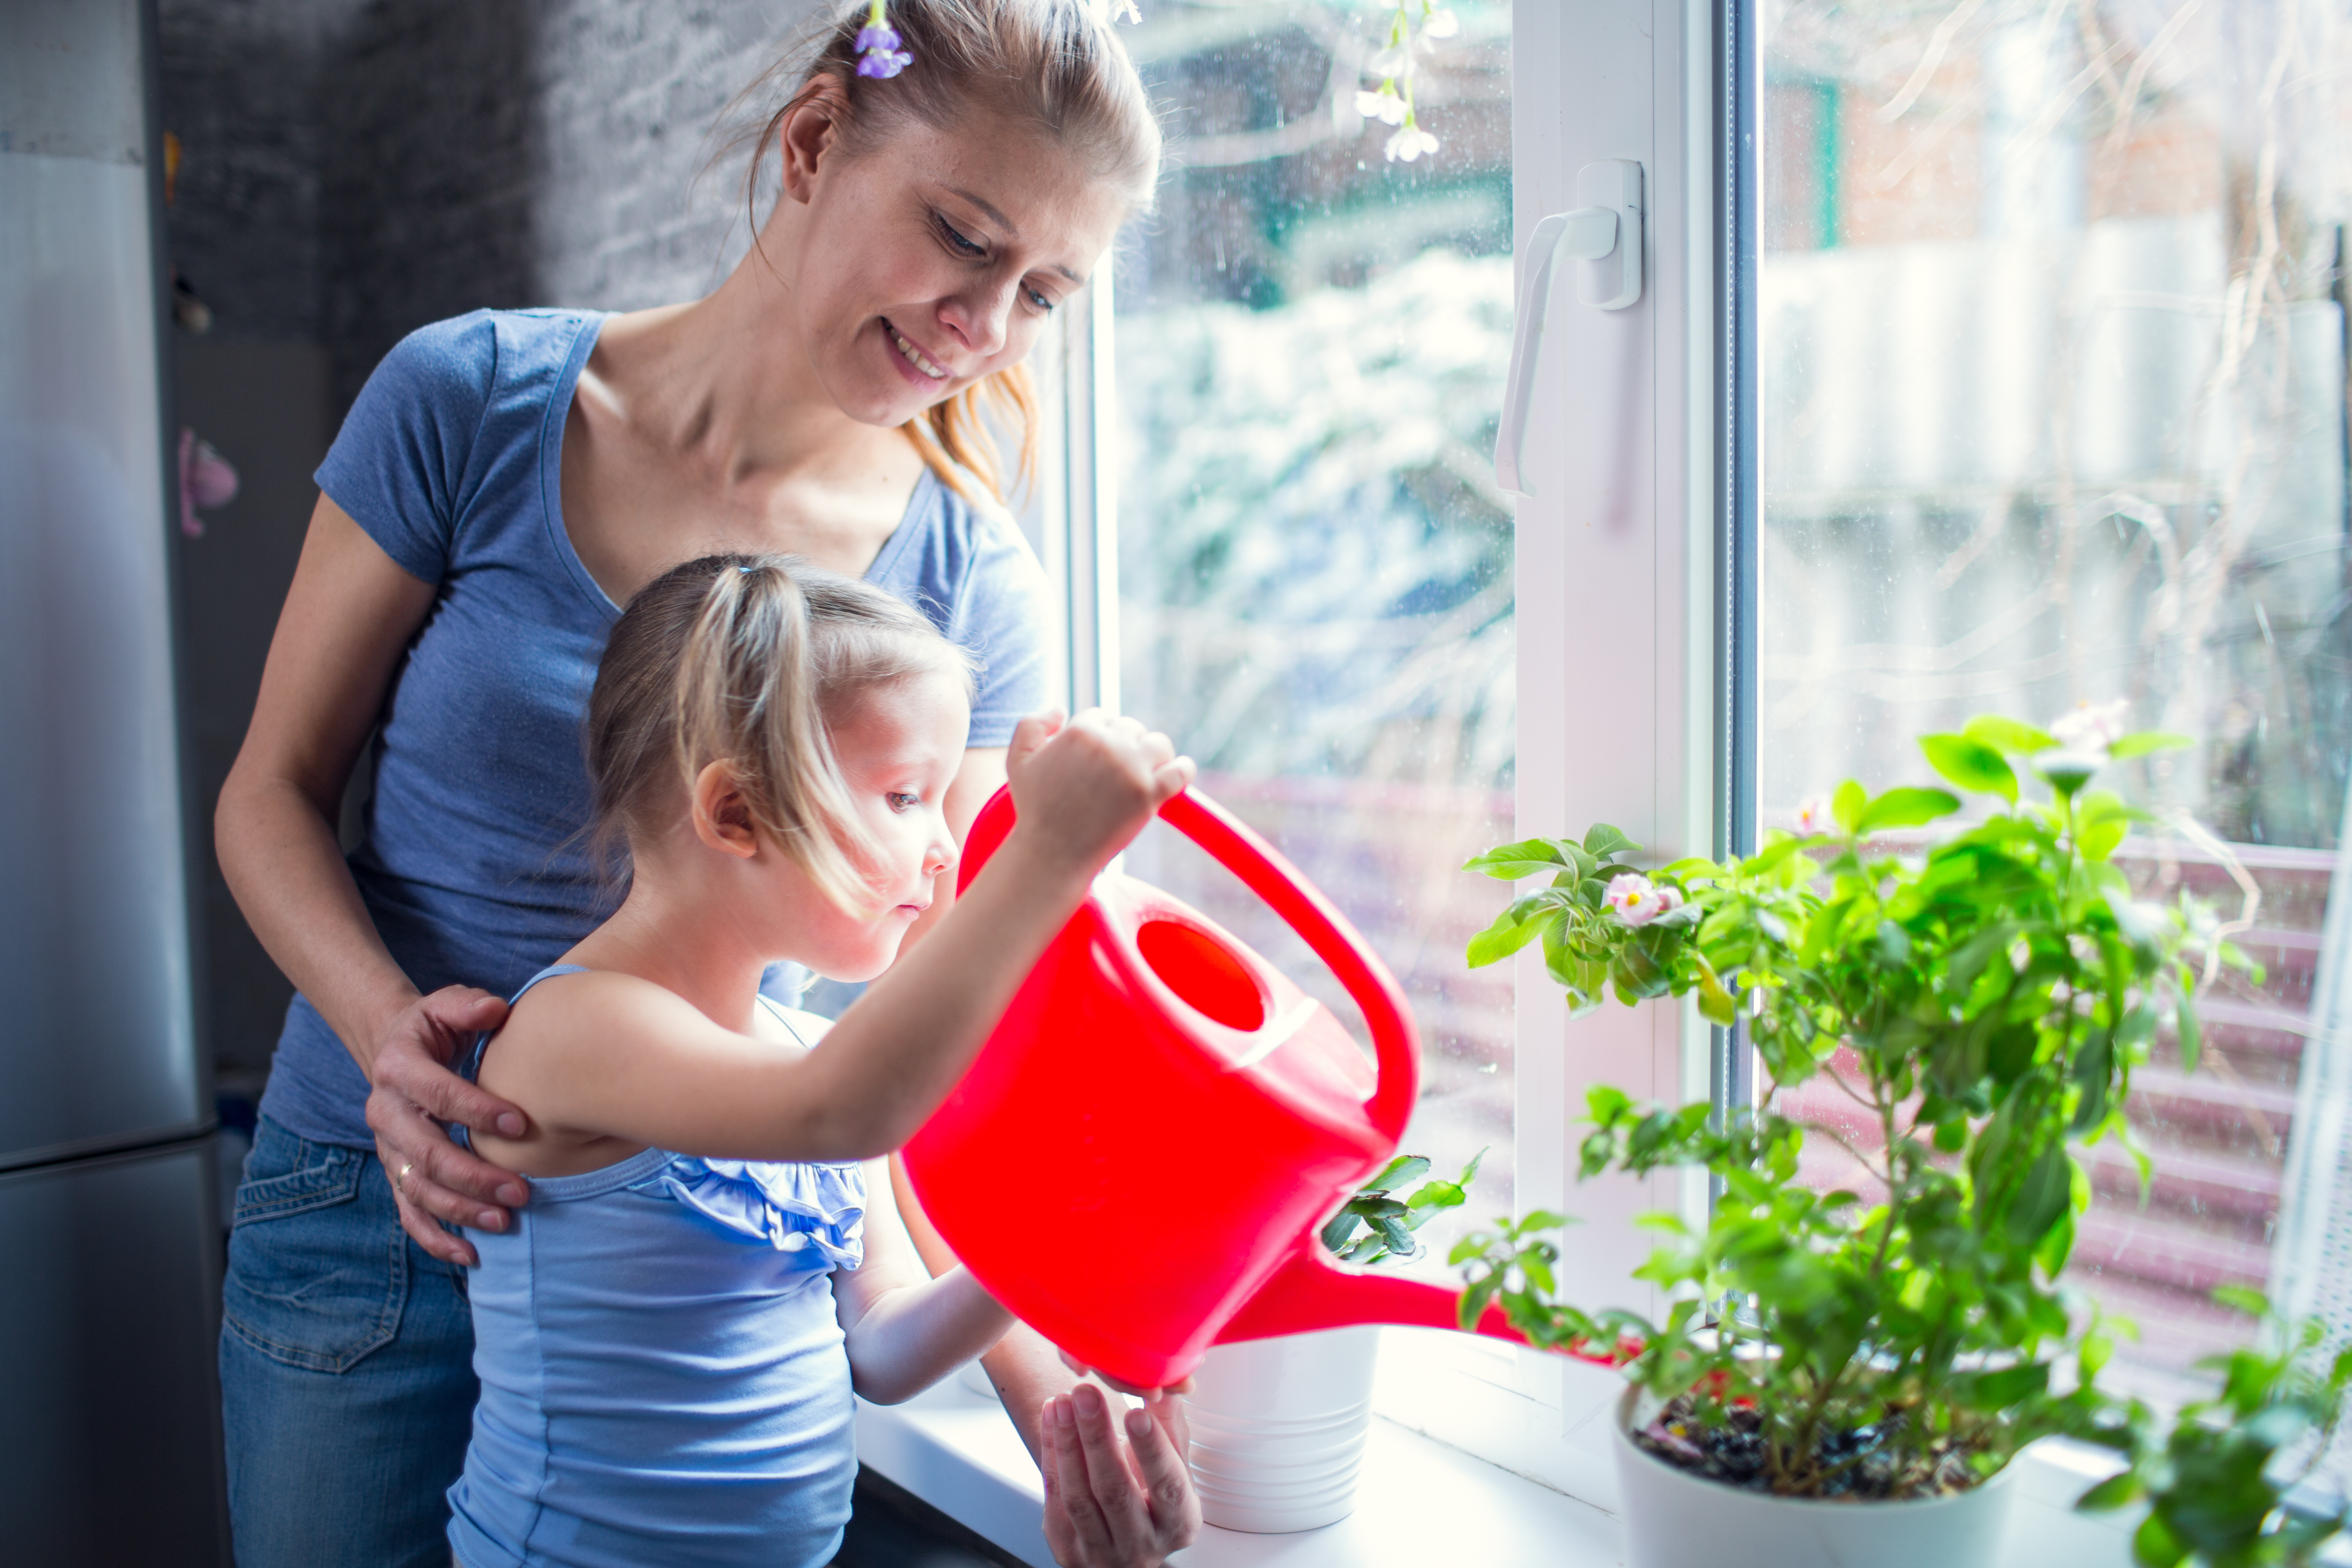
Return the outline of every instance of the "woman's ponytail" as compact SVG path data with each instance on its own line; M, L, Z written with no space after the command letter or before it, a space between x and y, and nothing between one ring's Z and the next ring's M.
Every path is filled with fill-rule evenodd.
M925 672L948 672L971 689L972 662L919 614L880 589L780 556L704 557L672 570L636 594L612 634L589 704L586 746L599 837L609 850L675 821L703 770L715 761L728 765L757 830L790 856L835 905L860 914L870 908L879 854L865 831L832 743L829 727L865 691Z

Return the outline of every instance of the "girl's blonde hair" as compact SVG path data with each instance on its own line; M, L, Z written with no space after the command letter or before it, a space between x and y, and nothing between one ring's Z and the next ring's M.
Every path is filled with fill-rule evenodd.
M951 132L976 108L1024 120L1089 159L1097 176L1129 185L1138 207L1148 207L1157 178L1162 136L1140 79L1098 0L889 0L888 20L915 62L894 79L860 78L856 40L870 8L858 0L809 47L795 48L763 73L736 102L769 100L791 83L782 100L729 141L721 154L750 144L753 154L742 185L755 238L759 230L753 201L760 170L787 116L821 92L838 93L843 144L855 156L908 121ZM1038 438L1036 383L1025 362L990 374L901 426L935 474L967 500L977 500L975 482L998 503L1034 468ZM1009 475L990 425L990 416L1019 431L1018 461Z
M758 829L784 849L834 904L855 914L869 912L879 856L862 825L832 744L828 727L853 715L860 699L876 689L930 673L945 673L972 696L974 662L920 614L881 588L781 555L709 555L673 568L635 595L610 636L588 704L585 742L597 840L608 852L625 853L629 838L668 826L697 777L713 761L729 764Z

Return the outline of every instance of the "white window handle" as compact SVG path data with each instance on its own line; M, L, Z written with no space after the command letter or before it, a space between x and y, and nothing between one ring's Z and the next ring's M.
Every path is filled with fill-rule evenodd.
M1513 343L1495 454L1496 483L1505 492L1530 499L1534 496L1522 476L1521 454L1551 290L1561 257L1586 261L1579 285L1580 299L1586 306L1612 310L1629 307L1640 299L1643 270L1643 168L1636 161L1605 160L1583 166L1578 179L1579 209L1540 219L1520 259Z

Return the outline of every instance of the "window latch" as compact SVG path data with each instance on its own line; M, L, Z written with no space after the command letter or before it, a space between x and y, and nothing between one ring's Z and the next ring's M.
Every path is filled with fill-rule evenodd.
M1532 500L1533 493L1522 473L1521 454L1551 290L1562 258L1580 261L1578 292L1581 304L1601 310L1620 310L1638 301L1642 292L1643 170L1638 161L1603 160L1583 165L1578 175L1578 209L1545 216L1538 223L1521 257L1511 356L1495 453L1496 483L1505 492Z

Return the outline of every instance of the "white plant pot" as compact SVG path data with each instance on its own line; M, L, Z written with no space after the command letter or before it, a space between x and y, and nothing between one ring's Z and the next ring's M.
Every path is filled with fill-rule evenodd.
M1972 1490L1948 1497L1895 1502L1843 1502L1778 1498L1722 1485L1661 1460L1636 1446L1627 1434L1639 1410L1644 1422L1655 1405L1642 1405L1643 1391L1630 1387L1618 1406L1613 1441L1629 1568L1688 1568L1715 1563L1743 1568L1991 1568L2000 1549L2013 1489L2014 1463Z
M1205 1521L1222 1528L1264 1534L1316 1529L1345 1518L1354 1508L1356 1484L1370 1419L1370 1397L1380 1331L1365 1326L1219 1346L1209 1351L1194 1374L1195 1389L1186 1401L1191 1434L1189 1458Z

